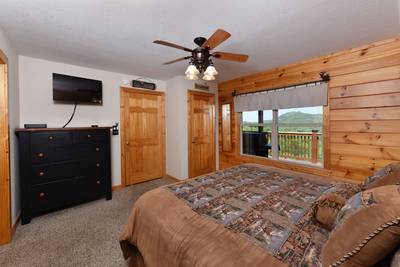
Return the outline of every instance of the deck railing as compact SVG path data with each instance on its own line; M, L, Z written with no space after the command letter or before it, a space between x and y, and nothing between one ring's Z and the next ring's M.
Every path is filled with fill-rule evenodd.
M322 134L317 132L287 132L278 134L279 146L279 156L285 158L307 161L314 163L321 162L322 158L322 148L321 144L322 138L321 139Z

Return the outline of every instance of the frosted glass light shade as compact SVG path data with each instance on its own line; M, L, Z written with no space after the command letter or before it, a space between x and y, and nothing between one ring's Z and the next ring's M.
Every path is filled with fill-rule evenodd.
M213 75L209 75L205 74L202 78L203 80L212 81L210 80L215 80L215 76Z
M186 75L195 75L199 74L199 70L192 64L190 64L187 68L185 72Z
M218 74L218 73L214 66L213 65L209 65L204 73L206 75L214 76Z
M188 80L198 80L198 76L195 74L186 74L185 79Z

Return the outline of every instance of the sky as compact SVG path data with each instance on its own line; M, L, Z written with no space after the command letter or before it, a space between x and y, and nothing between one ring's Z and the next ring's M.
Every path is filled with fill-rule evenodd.
M307 107L301 108L281 109L279 111L279 115L294 111L300 111L305 113L314 114L322 114L323 110L322 106L318 106L316 107ZM258 122L258 111L251 111L247 112L243 112L243 121L252 122ZM264 111L264 120L272 120L272 111L270 110L266 110L268 111Z

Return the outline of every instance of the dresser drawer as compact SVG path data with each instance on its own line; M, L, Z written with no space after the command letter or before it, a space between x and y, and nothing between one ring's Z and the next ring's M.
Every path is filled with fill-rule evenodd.
M43 163L58 162L91 158L94 160L100 160L104 158L107 153L109 153L109 148L102 144L96 144L93 143L89 144L84 144L71 146L39 147L31 147L31 159L33 164Z
M33 147L60 146L71 145L72 143L72 137L71 133L67 132L38 132L36 133L32 133L30 138L31 146Z
M103 179L89 178L82 178L70 179L70 180L54 182L46 184L33 186L32 189L31 202L33 215L61 208L86 201L101 197L105 195L105 184Z
M105 157L109 152L109 146L106 145L101 143L90 143L88 144L80 144L79 146L75 146L75 153L76 153L75 157L78 158L90 158L96 161L101 160L103 160Z
M66 179L78 177L86 177L90 176L97 177L101 177L104 172L105 168L105 162L101 160L97 161L90 159L85 159L85 160L65 162L58 163L44 164L36 164L32 166L32 184L37 184L46 183ZM96 165L99 164L99 166Z
M82 143L103 143L107 141L110 137L110 132L108 131L79 131L73 133L73 142L77 144Z
M73 160L75 156L75 148L71 146L57 146L53 147L32 147L31 150L31 160L33 164L38 163L53 162L66 161Z

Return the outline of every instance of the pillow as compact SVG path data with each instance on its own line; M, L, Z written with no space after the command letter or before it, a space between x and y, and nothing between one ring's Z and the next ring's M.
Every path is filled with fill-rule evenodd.
M323 266L349 266L354 267L371 266L377 263L398 246L400 239L400 186L394 185L387 185L360 192L350 198L340 211L336 219L335 226L323 248L321 256Z
M395 253L392 258L391 262L390 267L400 267L400 247Z
M332 229L338 213L343 206L345 205L347 200L361 190L360 186L355 184L345 183L338 183L326 191L320 197L316 202L314 206L314 216L317 221L322 224L323 227L329 230Z
M372 267L400 267L400 248L395 248L394 250L383 259L379 262Z
M361 185L363 190L369 189L381 186L388 185L399 185L400 183L400 163L392 163L388 165L379 170L371 176L366 179Z

